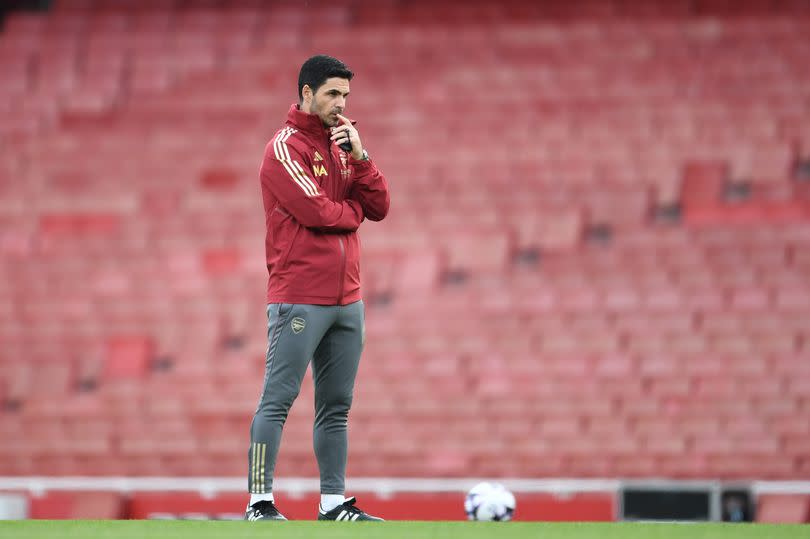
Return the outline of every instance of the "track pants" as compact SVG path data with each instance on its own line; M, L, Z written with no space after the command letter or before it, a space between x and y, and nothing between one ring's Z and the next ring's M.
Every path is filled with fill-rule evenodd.
M250 493L266 493L272 490L273 475L284 425L290 408L298 393L309 362L312 361L315 398L314 449L320 472L321 494L344 494L348 444L347 435L348 414L352 403L353 389L364 341L364 306L362 300L345 306L326 306L295 304L269 304L267 309L268 319L268 342L264 383L260 400L251 427L251 442L249 452L248 488Z

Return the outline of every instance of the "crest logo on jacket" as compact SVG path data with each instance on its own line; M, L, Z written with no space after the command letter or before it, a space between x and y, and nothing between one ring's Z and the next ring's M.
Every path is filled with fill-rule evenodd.
M329 175L324 165L322 163L320 166L316 165L313 165L313 170L316 177Z
M344 180L348 180L351 173L351 171L348 166L348 154L342 151L339 153L341 164L341 175Z

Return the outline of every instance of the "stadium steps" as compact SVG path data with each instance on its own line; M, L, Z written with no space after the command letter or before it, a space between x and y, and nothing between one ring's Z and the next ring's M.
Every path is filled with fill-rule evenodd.
M808 229L804 185L790 178L792 161L810 142L807 130L805 18L777 16L753 22L702 6L721 17L696 21L660 4L640 32L610 18L633 10L628 3L590 4L600 24L581 20L582 15L515 2L479 10L451 2L437 15L460 17L456 32L439 24L435 7L390 5L380 10L329 8L312 21L296 8L164 9L104 2L106 13L90 13L61 3L58 11L44 16L14 16L0 37L3 76L0 137L10 150L0 157L0 272L2 339L0 362L1 429L19 440L2 448L12 459L0 459L2 474L242 475L246 431L261 383L264 351L263 289L262 226L255 176L262 146L287 108L297 68L285 60L312 50L340 49L357 72L353 109L394 192L390 219L363 230L368 339L354 411L351 471L354 475L630 476L795 478L806 476L807 410ZM311 449L311 381L308 377L287 427L278 473L316 476ZM406 74L415 97L389 108L393 124L378 114ZM650 219L653 207L681 204L681 218L659 224ZM723 201L729 183L748 185L747 199ZM769 47L780 52L782 76L774 77ZM404 51L400 70L390 70L390 51ZM304 43L300 29L311 24L323 30ZM357 12L350 40L339 26ZM20 417L42 424L36 432L22 429ZM542 17L571 19L561 30ZM694 66L691 50L698 50L704 63ZM474 85L487 87L485 94L468 95ZM525 87L539 89L527 103Z

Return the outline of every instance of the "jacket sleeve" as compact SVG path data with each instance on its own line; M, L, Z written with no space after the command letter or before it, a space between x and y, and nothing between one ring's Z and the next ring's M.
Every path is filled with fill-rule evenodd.
M301 153L293 145L277 141L268 145L260 172L262 186L269 190L283 208L287 211L303 226L324 231L339 232L348 232L357 230L364 217L362 205L359 201L349 200L340 203L330 200L301 164L305 162Z
M388 213L390 205L390 196L387 181L371 160L357 160L351 159L351 163L354 169L354 175L353 182L348 195L349 199L360 203L366 218L373 221L380 221L385 218Z

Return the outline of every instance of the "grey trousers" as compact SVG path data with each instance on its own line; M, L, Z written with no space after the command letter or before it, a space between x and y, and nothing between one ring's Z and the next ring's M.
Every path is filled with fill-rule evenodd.
M248 489L250 493L271 493L274 470L284 425L291 406L298 395L308 364L312 361L315 397L314 449L319 468L322 494L344 494L348 442L347 431L348 414L351 406L355 379L364 342L364 306L362 300L345 306L326 306L295 304L268 304L268 343L263 391L251 427L251 442L249 452Z

